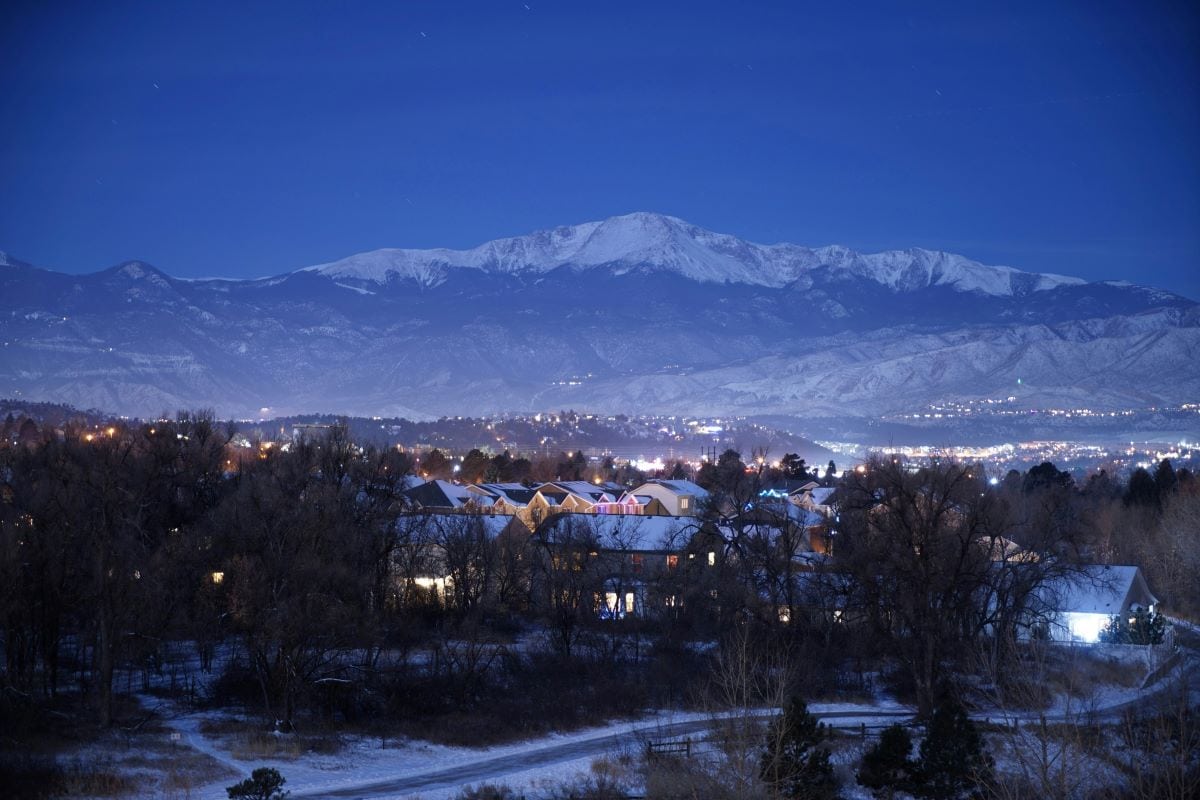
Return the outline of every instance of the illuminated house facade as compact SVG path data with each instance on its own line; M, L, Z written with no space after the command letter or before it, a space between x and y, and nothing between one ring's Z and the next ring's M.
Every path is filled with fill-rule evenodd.
M1108 625L1112 617L1126 617L1140 609L1155 613L1160 600L1152 594L1139 567L1127 565L1091 565L1083 568L1083 572L1053 581L1040 592L1040 610L1048 637L1053 640L1092 643L1099 641L1101 631Z

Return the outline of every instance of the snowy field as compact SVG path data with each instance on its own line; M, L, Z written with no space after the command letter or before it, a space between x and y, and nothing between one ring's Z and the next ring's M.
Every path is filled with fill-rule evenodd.
M466 786L500 783L530 798L544 797L563 784L576 784L602 770L619 770L632 791L641 791L641 761L647 742L690 739L694 744L691 754L698 764L717 755L703 737L715 715L704 713L650 712L640 718L484 748L455 747L395 737L355 734L270 734L261 719L224 710L196 710L183 699L163 700L164 690L188 686L199 665L189 653L177 652L172 662L143 681L141 674L121 676L144 711L145 726L137 732L115 733L61 757L62 762L96 766L119 777L126 795L225 800L227 787L247 776L257 767L273 767L283 775L293 798L454 798ZM1146 699L1156 688L1197 670L1194 656L1177 659L1155 677L1154 686L1142 686L1159 663L1147 660L1145 653L1112 651L1067 651L1062 662L1081 660L1088 670L1051 697L1049 705L1017 711L994 709L975 716L995 726L987 738L999 770L1018 775L1046 772L1046 765L1028 755L1040 753L1053 764L1072 764L1101 782L1119 777L1112 765L1088 753L1080 743L1066 741L1044 749L1039 738L1046 725L1062 727L1094 720L1117 721L1121 711ZM850 733L834 742L833 758L848 798L870 796L854 784L853 773L867 742L858 735L912 719L913 710L881 694L860 703L812 703L809 709L830 724ZM78 796L114 796L116 783L74 793ZM740 714L761 719L775 712L769 708ZM220 653L217 662L233 657L231 652Z

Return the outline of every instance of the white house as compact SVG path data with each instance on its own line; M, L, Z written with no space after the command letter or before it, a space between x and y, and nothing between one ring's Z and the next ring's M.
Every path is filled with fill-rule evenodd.
M1089 565L1080 573L1053 581L1040 591L1041 611L1048 623L1050 639L1062 641L1096 642L1105 627L1113 616L1126 616L1139 609L1154 612L1159 601L1151 592L1139 567L1126 565Z
M651 480L631 491L628 495L658 501L669 516L696 516L699 512L699 505L708 500L709 492L693 482L685 480Z

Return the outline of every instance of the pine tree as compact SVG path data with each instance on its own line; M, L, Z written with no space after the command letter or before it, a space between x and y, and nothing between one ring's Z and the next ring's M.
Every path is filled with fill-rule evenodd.
M769 730L767 744L762 757L760 775L769 787L773 796L793 800L830 800L837 797L837 783L828 751L820 745L828 737L827 728L808 712L805 702L798 697L792 697L781 716L772 721Z
M286 780L276 769L263 767L253 770L251 777L225 789L230 800L282 800L291 794L281 789Z
M950 698L945 698L934 711L927 725L925 737L921 744L916 769L917 782L912 791L916 796L938 800L950 800L972 796L980 783L991 772L992 760L984 751L982 737L962 706Z
M877 797L893 797L896 791L911 791L916 764L911 757L912 739L905 728L897 724L886 728L882 733L878 742L864 754L857 777L858 784L872 790Z

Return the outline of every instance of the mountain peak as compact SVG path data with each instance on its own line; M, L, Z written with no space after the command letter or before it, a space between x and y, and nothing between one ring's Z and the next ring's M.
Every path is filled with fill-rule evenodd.
M435 249L384 249L358 254L338 261L305 268L342 280L381 283L407 279L428 287L442 282L450 269L472 269L504 273L543 273L562 267L583 270L605 268L618 275L636 270L649 269L675 273L693 281L783 287L818 269L868 279L896 291L909 291L936 285L993 295L1010 296L1084 281L1062 276L1025 273L1010 267L987 266L959 255L916 247L865 254L839 244L815 249L787 243L764 245L697 227L679 218L654 212L639 211L602 220L538 231L527 235L498 239L467 250Z

